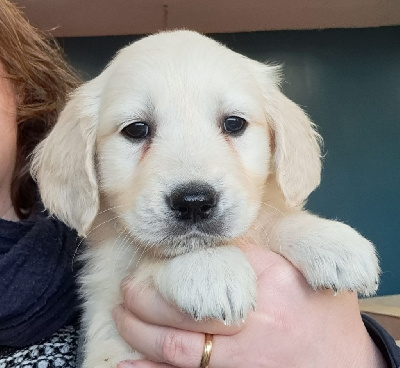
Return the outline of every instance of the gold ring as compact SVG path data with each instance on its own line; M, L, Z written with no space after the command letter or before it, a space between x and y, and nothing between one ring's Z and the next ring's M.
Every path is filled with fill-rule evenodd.
M211 356L213 344L213 335L211 334L205 334L205 341L204 345L203 352L199 368L209 368L209 364Z

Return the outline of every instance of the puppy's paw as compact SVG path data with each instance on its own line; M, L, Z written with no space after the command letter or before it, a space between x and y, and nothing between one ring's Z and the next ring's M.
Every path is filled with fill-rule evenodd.
M239 323L245 319L250 309L254 309L256 304L256 276L253 269L241 250L235 247L217 247L203 250L182 255L169 260L158 272L155 279L156 285L164 297L174 303L183 311L189 314L197 320L212 318L221 320L226 324Z
M376 292L378 285L380 272L379 263L373 244L363 237L352 228L342 223L338 222L329 221L329 226L319 229L315 229L302 239L292 246L288 254L284 254L303 274L314 289L323 288L329 288L335 291L349 290L358 292L361 295L367 296L372 295Z

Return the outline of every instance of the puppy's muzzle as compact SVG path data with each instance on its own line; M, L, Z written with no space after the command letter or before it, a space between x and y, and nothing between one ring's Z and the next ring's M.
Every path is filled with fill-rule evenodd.
M214 188L208 184L203 182L189 182L189 183L181 185L175 188L167 198L167 202L176 219L182 222L186 222L189 224L197 223L212 218L215 212L215 209L218 203L218 195Z

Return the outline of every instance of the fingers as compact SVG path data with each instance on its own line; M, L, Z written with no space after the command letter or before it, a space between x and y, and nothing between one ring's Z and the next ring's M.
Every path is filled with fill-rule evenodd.
M113 312L114 318L120 333L124 340L134 349L138 351L151 360L157 363L163 362L167 364L156 366L154 367L165 367L174 366L182 368L198 368L201 359L204 342L204 334L200 333L178 330L171 328L152 325L142 321L132 314L125 310L123 306L118 306ZM153 367L145 362L141 362L142 367Z
M164 299L154 288L150 287L143 288L139 285L132 283L126 283L123 287L124 303L129 310L144 322L155 325L173 327L190 331L224 335L231 335L236 333L242 329L242 325L225 326L221 321L213 320L196 321L191 317L183 313L175 306Z

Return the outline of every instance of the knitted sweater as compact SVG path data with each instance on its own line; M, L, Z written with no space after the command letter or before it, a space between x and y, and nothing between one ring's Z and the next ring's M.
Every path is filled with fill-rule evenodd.
M43 212L39 212L27 220L16 222L0 219L0 345L15 347L19 347L31 345L51 336L62 327L70 323L78 317L78 298L76 292L75 278L78 267L74 260L78 239L76 233L59 221L49 217Z

